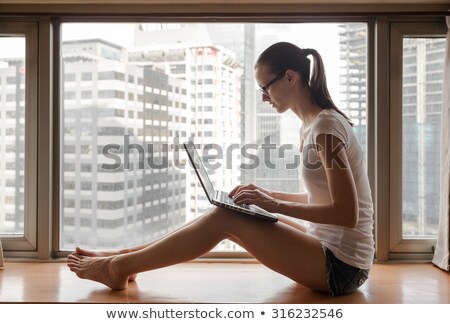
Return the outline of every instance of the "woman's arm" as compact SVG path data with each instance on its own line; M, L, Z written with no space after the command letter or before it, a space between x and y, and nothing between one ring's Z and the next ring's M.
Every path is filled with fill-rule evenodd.
M270 212L278 213L316 223L339 225L351 228L355 227L358 221L358 216L359 212L358 205L356 188L345 150L345 145L337 138L330 134L324 134L317 136L316 141L319 148L319 155L327 177L328 186L331 198L331 204L307 204L299 202L282 200L270 195L270 193L264 190L241 188L237 190L233 190L233 198L236 203L241 204L254 204Z
M326 173L331 200L331 204L304 205L300 203L280 201L277 208L279 213L317 223L338 225L353 228L357 225L359 211L356 188L346 153L344 144L336 137L330 134L322 134L317 136L316 141L318 145L320 158Z
M306 193L294 193L280 192L276 192L270 191L269 194L274 198L280 200L305 204L309 203L308 202L308 194Z

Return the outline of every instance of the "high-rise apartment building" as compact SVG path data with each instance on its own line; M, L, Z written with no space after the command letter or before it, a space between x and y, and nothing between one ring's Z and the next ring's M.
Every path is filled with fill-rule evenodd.
M341 67L340 80L340 104L339 108L348 115L354 124L354 129L358 139L364 152L367 153L367 64L367 26L364 24L355 24L347 23L339 26Z
M239 183L239 149L241 142L240 117L241 119L240 89L241 71L239 61L234 53L222 46L213 45L204 24L185 26L172 26L166 28L146 30L146 25L136 28L136 49L129 52L129 62L138 65L146 65L163 70L169 75L174 78L185 80L187 87L189 118L188 116L189 134L199 146L205 162L211 161L205 164L212 182L217 188L228 189ZM190 199L189 203L190 211L188 218L192 218L202 214L211 207L191 168L188 181ZM150 41L158 39L158 44L151 45ZM206 35L202 40L198 39L198 35Z
M137 26L135 33L135 42L136 48L129 52L129 61L134 64L152 66L163 71L172 77L181 79L186 81L189 101L188 106L189 115L187 125L189 132L188 136L198 144L211 180L218 189L229 190L241 181L239 168L240 160L242 106L242 64L235 52L224 43L212 41L210 24L142 24ZM212 207L192 170L189 166L187 174L188 197L187 206L187 220L199 216ZM224 241L216 249L236 250L237 246L232 242Z
M258 128L256 119L257 113L256 109L259 98L254 95L256 86L256 82L254 77L255 47L256 28L255 24L231 23L212 23L206 25L210 37L214 44L222 46L234 52L239 60L240 68L242 72L240 79L240 100L241 114L240 118L241 122L241 140L243 144L256 143L257 139L257 132ZM241 168L240 176L242 183L248 183L255 182L255 169L247 169Z
M186 218L186 196L185 171L167 162L174 161L173 150L167 147L171 136L186 137L187 103L186 82L149 68L127 63L127 51L119 46L99 39L63 42L63 101L61 121L62 144L61 183L61 248L71 248L78 244L100 248L109 248L142 243L159 237L184 223Z
M0 149L2 160L0 163L0 172L2 176L0 183L0 226L1 232L12 235L23 233L24 227L24 219L25 155L25 66L23 58L1 59L0 76L0 103L2 108L0 112Z
M402 96L403 102L403 162L402 166L403 172L403 217L404 223L403 234L407 236L413 235L426 237L437 234L437 230L439 211L440 147L442 98L442 87L444 68L445 38L405 38L403 44L403 92Z

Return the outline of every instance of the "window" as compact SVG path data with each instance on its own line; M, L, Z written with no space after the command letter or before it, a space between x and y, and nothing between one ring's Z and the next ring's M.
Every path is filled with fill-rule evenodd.
M65 16L41 14L42 19L27 18L27 14L35 15L33 6L15 6L25 15L20 18L7 7L0 19L0 87L1 117L0 148L4 153L0 176L0 234L6 254L49 259L52 252L59 256L78 244L94 248L116 248L155 239L195 217L209 207L200 188L180 165L186 162L180 149L177 158L173 146L175 138L182 140L194 135L202 146L221 137L220 146L226 149L236 137L243 143L261 143L267 133L277 145L294 144L284 155L291 162L295 157L297 122L287 114L280 116L261 102L253 77L253 64L256 54L280 38L318 49L323 56L332 98L353 120L358 137L365 151L375 205L377 258L384 261L393 258L430 256L435 240L432 203L437 206L435 172L439 166L420 168L434 164L428 157L439 153L427 143L436 139L435 127L441 108L439 93L442 71L439 61L444 43L438 41L447 31L441 6L429 4L426 17L419 7L394 6L392 16L380 18L372 11L386 12L382 5L349 7L352 22L346 23L341 10L332 5L327 10L337 13L321 17L322 5L316 6L311 17L298 16L294 20L259 7L253 14L266 23L205 23L202 6L183 23L125 23L141 10L129 5L120 19L115 8L105 7L101 21L121 20L113 23L77 23L78 4L68 8ZM212 174L215 185L226 190L236 183L253 181L274 190L301 191L302 183L294 169L279 172L269 169L243 171L236 165L245 162L238 154L232 155L230 168L222 158L222 168ZM201 35L210 35L211 47L203 44L195 49L186 47L183 29L202 30ZM13 59L24 62L24 74L19 83L15 74L5 72ZM155 50L143 55L145 35L160 33L154 40L164 40L166 45L154 43ZM425 48L422 64L416 64L418 55L412 55L414 47ZM237 252L237 246L225 241L217 250ZM181 37L174 51L166 51L170 37ZM232 13L223 19L238 21L246 18ZM114 165L116 158L120 167L105 170L104 164ZM213 98L199 98L196 94L213 93ZM109 147L109 156L103 150L108 143L119 147ZM96 15L89 15L83 22L93 21ZM425 156L420 165L412 159ZM155 144L152 152L147 143ZM200 35L192 31L188 37ZM179 15L168 18L174 22ZM142 161L147 169L139 168Z
M403 83L403 114L402 118L403 130L402 138L403 154L403 205L402 238L436 238L439 212L440 132L441 127L440 112L430 109L433 104L442 105L442 91L444 56L445 49L441 45L445 43L445 38L412 38L404 37L403 42L403 59L412 58L410 63L403 63L403 77L414 75L417 81L410 83L406 79ZM425 82L427 75L441 75L440 79ZM413 72L407 72L410 65L415 67ZM438 72L434 67L438 66Z
M396 23L392 28L391 54L392 66L391 78L399 82L393 82L391 87L392 99L391 115L392 123L391 149L392 161L391 197L400 197L391 201L391 222L390 249L391 253L407 252L412 253L431 253L437 236L440 196L440 142L442 91L445 35L446 27L436 23L422 23L418 24Z
M61 129L66 131L61 135L60 236L59 250L70 250L79 244L95 249L117 248L150 241L178 227L211 207L196 179L185 175L193 171L182 167L182 148L175 146L194 133L196 142L204 148L206 144L217 145L225 156L214 161L221 164L220 168L207 170L215 185L226 190L241 182L255 182L270 189L299 192L303 190L297 169L286 169L285 164L295 160L299 126L298 120L293 114L277 115L267 103L263 103L255 81L252 68L256 55L272 43L282 39L299 43L299 46L316 48L322 55L325 62L329 88L336 103L353 119L358 137L366 150L367 70L367 23L268 24L218 23L167 24L170 28L166 29L157 24L62 23L62 68L67 76L82 71L98 71L98 83L92 82L87 89L85 84L62 83L64 93L75 93L62 99ZM291 145L289 150L282 149L285 160L278 159L277 152L269 158L280 161L276 170L263 167L250 171L239 168L242 162L239 151L231 148L247 143L262 144L266 138L278 146ZM212 44L193 43L190 37L193 29L211 36ZM96 61L85 60L88 47L98 48L108 47L108 55L99 54ZM234 243L226 241L217 246L216 251L242 251ZM77 148L79 144L89 143L96 155L83 153ZM93 114L82 119L70 117L79 115L88 108ZM117 107L121 108L126 119L111 114ZM202 153L214 159L217 150L206 150ZM91 208L91 220L83 221L87 208ZM159 44L145 42L159 39L173 40ZM71 97L87 99L98 98L102 100L74 101ZM92 191L92 202L86 198L87 187ZM244 114L250 117L245 120L245 133L241 127ZM323 42L321 37L305 35L326 35L328 42ZM301 45L297 37L304 34ZM254 153L262 157L261 150ZM88 79L85 73L81 78Z
M91 81L92 79L92 73L90 72L83 72L81 75L81 80L84 81Z
M64 76L64 81L67 82L75 82L76 80L76 74L74 73L66 73Z
M67 100L74 99L77 97L75 97L76 95L75 91L67 91L65 92L64 93L64 99Z
M36 142L37 82L37 63L36 59L37 47L37 24L20 22L0 22L0 79L6 80L6 86L0 88L2 113L0 139L0 150L4 152L0 166L0 235L5 251L30 251L35 250L37 245L36 228L37 224L36 213L36 172L37 158Z
M82 90L81 93L81 98L84 99L91 99L92 97L92 91L86 90ZM67 99L66 97L65 99Z

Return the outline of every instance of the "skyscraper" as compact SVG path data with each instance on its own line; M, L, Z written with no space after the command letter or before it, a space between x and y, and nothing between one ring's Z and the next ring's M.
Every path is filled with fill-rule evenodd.
M402 166L403 174L403 235L425 237L437 235L437 229L439 212L440 146L441 116L442 106L442 89L445 48L445 38L405 38L403 44L403 93L402 98L403 106L402 110L403 122L403 162Z
M61 248L70 249L79 244L97 248L114 248L150 241L185 223L186 212L185 208L186 196L185 171L173 166L164 165L164 161L173 160L172 150L164 149L170 135L176 133L185 136L185 122L187 118L187 99L185 82L149 68L127 63L127 53L124 48L100 39L63 42L63 83L61 190Z
M138 65L147 65L163 70L169 75L174 78L185 80L187 84L187 94L189 99L188 136L193 138L200 148L205 161L219 155L220 168L216 167L217 163L206 164L210 178L216 187L225 189L230 188L239 182L239 152L232 148L241 144L240 119L241 115L240 90L241 71L239 61L234 52L220 45L213 45L208 37L199 40L197 35L209 35L204 24L185 25L172 28L153 30L146 30L145 26L136 29L136 48L129 53L129 61ZM190 208L189 219L204 213L210 206L200 185L194 175L192 169L188 176L190 200L189 204ZM150 41L156 39L160 40L158 44L150 45Z
M345 112L355 125L354 130L364 152L367 154L367 82L367 25L358 23L348 23L340 25L340 46L341 62L340 85L340 109Z
M11 235L23 233L24 229L24 214L25 162L25 63L23 58L10 58L8 59L2 59L0 70L0 102L2 108L0 114L1 125L0 130L0 149L2 156L2 161L0 164L0 171L4 180L0 184L0 231Z
M240 79L240 108L241 114L240 118L241 122L241 140L243 144L256 143L257 139L257 122L256 117L257 113L256 109L258 99L254 96L256 85L254 74L255 46L256 28L255 24L247 23L223 23L219 24L215 23L206 25L208 31L212 41L216 44L224 47L234 52L239 60L240 68L242 72ZM246 183L255 182L255 170L241 168L240 172L241 182Z

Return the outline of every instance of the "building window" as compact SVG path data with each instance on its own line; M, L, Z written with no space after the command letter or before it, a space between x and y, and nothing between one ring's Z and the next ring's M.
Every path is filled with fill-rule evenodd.
M85 90L81 91L81 99L92 99L92 91L88 90ZM66 97L65 99L67 99Z
M83 72L81 75L81 80L84 81L91 81L92 79L92 73L90 72Z
M64 81L67 82L72 82L76 81L76 74L74 73L68 73L64 74Z
M74 91L65 91L64 94L64 99L67 100L72 100L76 98L76 92Z

